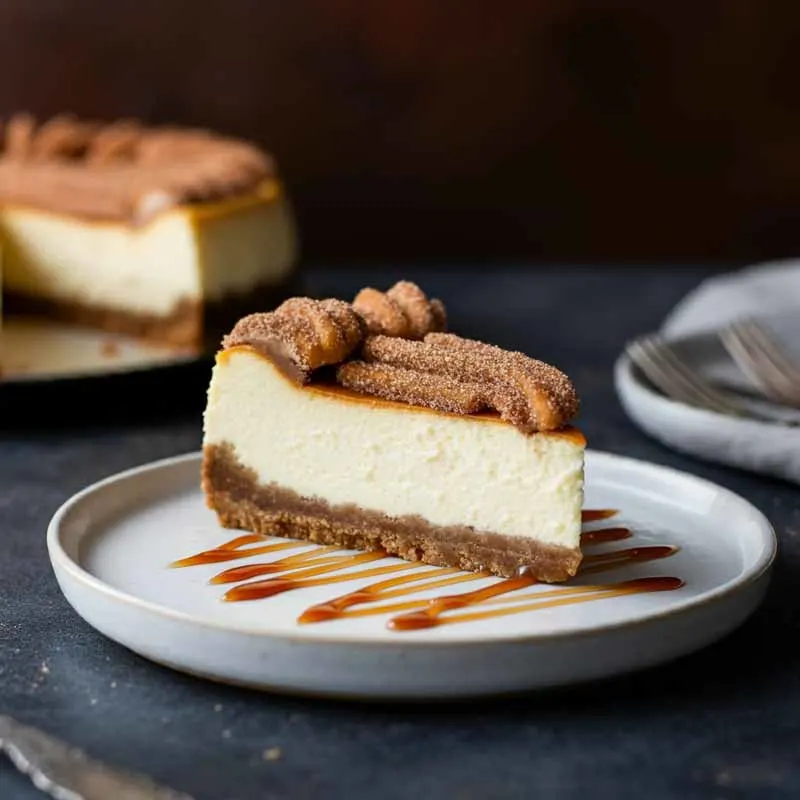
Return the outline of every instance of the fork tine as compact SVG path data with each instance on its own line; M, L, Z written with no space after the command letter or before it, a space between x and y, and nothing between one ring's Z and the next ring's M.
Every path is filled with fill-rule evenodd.
M632 342L627 347L628 354L654 384L668 396L689 404L723 413L738 413L738 409L725 402L721 402L684 368L681 362L665 358L662 344L656 337L646 336Z
M653 384L659 388L666 395L687 403L691 405L703 405L701 398L689 388L685 387L681 382L670 378L648 354L639 342L631 342L626 349L629 356Z
M672 369L660 356L658 351L649 340L641 340L637 345L641 354L642 361L649 365L651 369L659 373L663 384L660 388L668 395L675 395L679 393L688 398L688 401L695 405L706 405L706 400L691 382L686 380L684 376Z
M730 416L738 417L769 424L796 425L800 423L789 419L779 412L766 411L738 403L734 397L728 397L725 392L719 390L699 375L692 373L689 368L672 349L657 336L646 336L628 343L625 350L629 357L651 382L663 392L666 396L692 406Z
M800 370L782 352L761 326L753 321L734 323L720 333L720 339L733 359L743 372L769 397L782 403L795 404L800 402Z
M782 377L780 367L775 364L771 354L765 351L763 347L747 328L733 327L729 330L725 331L722 340L740 367L769 397L781 401L785 400L785 381Z
M754 366L752 357L736 332L730 329L726 329L719 332L719 339L734 362L744 374L755 386L759 390L769 397L773 398L770 382L763 377L760 370Z
M791 377L794 383L800 383L800 367L788 357L775 341L764 329L761 325L754 321L749 321L741 327L751 335L753 342L757 342L763 353L769 356L772 362L785 374Z
M665 342L659 338L650 336L645 338L645 346L652 357L658 359L663 363L664 367L674 373L675 378L691 388L699 397L703 405L728 414L732 413L738 414L741 410L725 398L703 379L692 372Z

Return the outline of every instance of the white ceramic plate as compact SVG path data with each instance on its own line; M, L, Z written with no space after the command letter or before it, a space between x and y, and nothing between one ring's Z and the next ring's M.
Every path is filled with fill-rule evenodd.
M151 660L209 678L273 691L360 698L449 698L517 692L597 679L660 663L708 645L739 625L756 608L765 590L776 544L771 526L759 511L727 490L674 470L592 451L587 456L587 508L621 509L618 517L586 527L629 526L635 534L630 540L587 547L588 556L633 547L679 546L680 550L670 557L580 577L570 586L614 583L648 576L676 576L686 584L671 591L614 596L422 630L397 632L387 627L388 614L299 625L296 619L306 608L392 576L357 578L358 570L401 565L400 575L436 570L387 558L352 568L353 579L332 585L306 587L251 602L220 602L228 586L209 584L210 577L233 566L273 560L317 548L311 546L219 564L170 569L171 562L228 542L236 533L220 529L198 489L199 459L198 453L146 465L95 484L69 500L55 515L48 530L48 548L57 579L68 601L88 623L111 638ZM520 599L564 590L539 584L505 596L505 604L448 611L445 620L482 609L509 609ZM500 582L497 578L476 578L466 583L400 598L406 600L460 593Z
M149 344L132 338L33 317L11 317L3 321L1 335L0 365L3 369L0 384L23 384L57 380L94 377L138 370L172 366L197 360L201 355L172 347Z

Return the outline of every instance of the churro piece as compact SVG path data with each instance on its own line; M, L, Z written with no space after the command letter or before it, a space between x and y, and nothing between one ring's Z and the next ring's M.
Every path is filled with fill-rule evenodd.
M321 367L343 362L361 343L361 322L349 304L336 300L317 301L307 298L291 298L272 312L249 315L240 320L222 343L225 348L246 344L268 355L286 369L288 361L295 369L288 370L297 380L306 381L313 371Z
M414 283L407 281L400 281L385 293L373 288L366 288L360 291L353 302L353 308L364 320L368 333L413 339L422 339L427 333L446 330L446 312L443 304L438 299L431 299Z
M439 411L465 415L479 412L487 407L481 386L455 380L446 376L429 373L420 373L391 365L351 361L340 366L337 370L337 382L346 388L385 399L430 408Z
M526 431L558 429L574 417L578 410L578 396L572 384L564 373L549 364L529 358L525 355L449 334L431 333L422 342L383 336L371 336L365 340L361 355L366 361L399 367L421 375L430 374L445 376L460 382L480 385L487 404L498 411L504 419Z

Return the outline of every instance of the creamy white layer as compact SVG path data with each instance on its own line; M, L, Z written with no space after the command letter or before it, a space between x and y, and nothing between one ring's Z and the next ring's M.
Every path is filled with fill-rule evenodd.
M4 286L7 291L125 311L158 315L168 315L180 301L217 300L260 284L279 283L295 263L296 239L292 215L280 188L274 185L255 194L212 205L179 207L160 214L151 221L138 227L123 222L93 221L26 208L8 207L0 209L0 234L5 250Z
M211 381L204 424L205 444L231 444L241 464L253 469L262 483L274 483L308 497L317 497L334 504L351 503L392 516L419 515L437 526L459 525L574 548L580 545L584 445L566 435L538 434L527 436L512 426L495 420L437 413L425 409L298 387L286 379L268 360L246 347L229 349L218 356Z

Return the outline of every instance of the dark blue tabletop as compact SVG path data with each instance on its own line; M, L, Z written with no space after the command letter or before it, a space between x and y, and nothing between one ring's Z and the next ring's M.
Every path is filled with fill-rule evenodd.
M772 519L782 543L775 575L764 606L744 627L717 645L672 664L599 685L498 701L442 705L367 705L272 696L204 682L149 663L102 637L76 616L59 592L45 553L45 527L57 506L85 485L119 470L200 447L202 388L187 397L184 383L157 385L174 400L154 413L107 408L102 420L81 425L23 428L17 419L3 419L0 450L0 711L66 738L102 760L144 773L204 800L266 798L535 798L800 798L800 494L795 487L681 457L645 437L625 418L612 389L611 366L626 338L656 326L669 308L711 270L691 267L603 268L562 267L527 271L488 266L480 271L383 269L381 279L366 271L314 271L309 284L318 292L348 296L365 283L381 285L406 275L447 301L453 329L552 361L570 373L584 398L581 425L593 447L685 469L738 491ZM39 797L26 780L0 760L0 799ZM58 403L58 390L48 389L48 402Z

